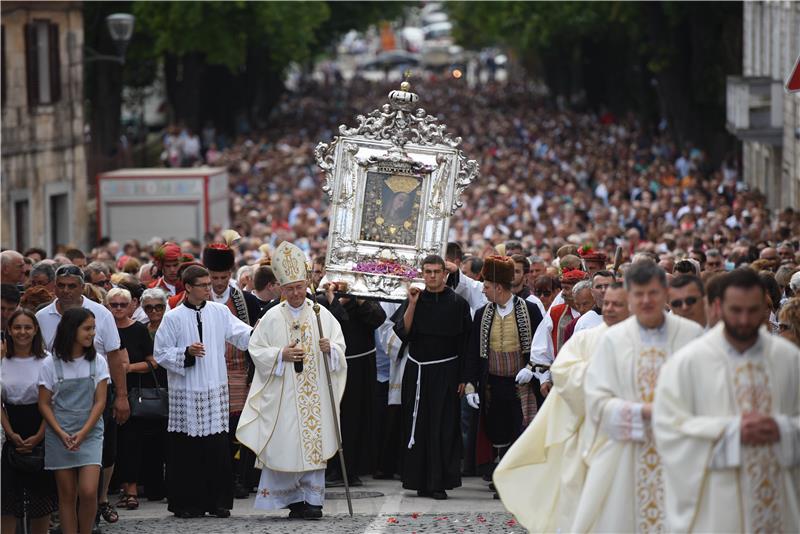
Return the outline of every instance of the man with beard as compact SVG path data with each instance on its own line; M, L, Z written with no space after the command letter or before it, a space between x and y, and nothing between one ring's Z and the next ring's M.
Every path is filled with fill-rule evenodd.
M659 378L653 411L653 428L657 447L665 468L664 473L666 512L669 530L677 532L800 532L800 351L789 342L761 328L766 304L765 284L754 271L745 268L733 271L725 276L721 300L721 322L704 336L688 344L664 365Z
M494 472L494 482L507 509L511 511L524 527L533 532L567 532L571 527L575 504L578 500L583 485L586 469L582 454L586 440L593 436L594 426L585 421L584 379L587 367L600 338L610 328L629 317L627 294L622 284L614 282L607 290L603 305L602 324L576 333L564 346L558 358L551 368L554 384L546 402L532 423L510 449ZM531 485L530 480L542 481L541 485Z
M702 328L694 322L666 313L667 287L665 272L652 261L633 263L624 277L633 316L609 329L602 337L587 369L585 378L586 420L597 429L588 443L586 460L588 468L584 485L570 532L657 532L666 530L663 496L663 471L650 430L651 410L657 377L662 364L679 349L702 334Z
M465 391L468 404L475 409L483 408L487 436L501 459L505 452L533 419L543 400L539 393L539 384L534 379L533 384L515 384L516 373L528 363L532 335L542 318L542 314L534 304L513 294L511 285L514 275L515 261L509 257L489 256L485 261L482 273L485 294L490 303L476 311L473 322L466 360L465 380L466 384Z
M425 290L410 286L407 299L392 317L396 334L409 351L403 377L402 394L403 438L407 443L402 470L403 488L417 490L418 496L426 496L439 500L447 498L446 490L461 486L460 467L462 448L459 424L460 414L459 396L463 394L464 384L460 382L461 362L465 355L471 324L469 303L445 285L446 272L445 263L441 256L431 255L423 259L422 266Z

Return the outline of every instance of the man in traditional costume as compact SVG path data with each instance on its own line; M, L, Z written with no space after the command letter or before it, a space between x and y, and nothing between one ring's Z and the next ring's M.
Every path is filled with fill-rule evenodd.
M539 394L539 384L535 379L532 384L515 384L515 378L520 369L526 366L533 332L542 320L542 315L536 305L512 294L511 284L514 277L515 261L508 257L490 256L485 259L482 274L485 294L490 303L476 311L473 321L465 365L465 391L467 401L472 408L483 410L486 434L500 458L533 419L543 400Z
M792 344L761 327L766 306L765 287L758 275L750 269L739 269L725 275L721 301L722 321L704 336L689 343L665 364L659 376L653 412L653 427L657 449L663 461L667 526L672 532L800 532L800 351Z
M617 280L611 271L600 270L593 274L591 280L592 293L595 300L595 306L589 311L583 314L577 319L572 321L575 324L568 326L568 331L572 327L573 334L583 330L595 327L603 323L602 313L605 291Z
M247 349L252 327L237 318L225 305L210 301L211 280L207 270L199 266L191 266L183 271L182 280L185 287L185 297L183 303L165 314L154 340L154 355L158 364L167 370L169 387L168 454L170 469L168 487L169 510L181 518L199 517L208 512L219 517L229 517L233 499L233 481L229 437L229 392L225 356L227 343L232 343L241 350Z
M158 278L150 283L149 287L157 287L165 291L169 296L173 296L183 291L182 282L178 271L181 263L194 260L191 256L183 254L179 245L172 242L166 242L154 252L154 262L158 270Z
M202 253L202 262L209 272L212 286L210 295L212 300L227 307L231 313L244 323L254 326L259 318L259 307L258 300L255 296L232 285L231 278L235 263L234 252L227 243L214 243L205 247ZM249 389L249 368L251 364L249 354L231 343L226 343L225 359L228 379L230 428L236 429ZM250 485L248 480L254 463L254 458L249 450L243 447L235 440L235 432L230 434L231 442L231 453L234 464L234 496L239 499L248 498Z
M238 440L256 454L256 467L263 469L254 507L264 510L290 508L289 518L314 519L322 517L326 463L338 450L335 425L339 424L331 401L323 358L328 358L337 411L344 392L347 373L346 346L340 325L327 309L320 307L319 312L322 328L320 333L312 301L307 298L308 274L304 253L293 244L284 241L277 247L272 260L272 268L281 286L282 302L267 311L255 329L249 348L256 370L236 434Z
M560 280L562 287L561 294L564 302L560 304L553 304L535 332L532 344L530 358L533 365L549 368L553 362L564 342L565 330L570 323L581 315L575 307L574 295L572 290L575 284L588 278L588 273L575 269L567 269L562 273ZM549 371L544 371L536 375L541 384L540 391L543 396L547 396L552 384ZM523 384L529 383L535 374L530 368L523 368L516 377L518 383Z
M626 291L620 283L614 283L606 292L602 312L603 324L577 333L565 345L551 368L554 386L533 422L509 450L494 472L494 482L506 508L511 511L522 525L532 532L568 532L572 524L575 506L579 499L585 476L586 466L581 453L586 439L593 436L592 424L584 424L585 406L584 379L587 366L600 339L608 328L626 319L629 315Z
M591 244L585 244L579 248L578 253L584 265L585 269L592 277L597 272L606 269L606 265L608 258L604 252L594 249Z
M370 473L372 468L374 442L373 427L374 402L377 374L375 332L386 320L386 314L378 302L365 300L360 298L338 297L338 303L342 308L344 316L339 320L347 349L345 356L347 361L347 383L342 401L340 414L343 446L350 486L359 486L364 485L358 475ZM338 458L334 458L328 464L326 475L326 486L333 487L344 485L343 474Z
M666 532L663 492L663 471L651 432L651 407L658 374L663 363L679 349L703 333L696 323L665 313L667 294L666 272L652 262L640 262L632 265L625 275L625 283L633 316L609 329L603 336L588 366L585 378L586 420L595 429L593 438L589 440L586 462L588 466L585 482L570 532Z
M511 290L514 295L535 304L538 308L542 317L546 316L546 310L541 300L531 292L528 284L530 269L530 262L528 258L521 254L513 254L512 258L515 268L511 286Z
M441 499L447 499L446 490L461 486L460 468L462 448L460 428L460 397L464 386L461 381L462 361L465 355L471 324L469 303L445 285L446 272L445 262L439 255L429 255L423 261L422 269L426 287L424 291L413 286L409 288L409 296L393 316L395 331L409 351L403 377L402 404L404 439L407 443L402 470L403 488L417 490L418 495Z

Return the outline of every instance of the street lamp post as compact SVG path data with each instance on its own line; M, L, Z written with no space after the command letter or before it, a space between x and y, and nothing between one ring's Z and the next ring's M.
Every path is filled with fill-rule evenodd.
M87 46L85 48L85 52L84 63L99 61L112 61L124 65L125 63L125 53L133 33L135 22L135 18L132 14L118 13L107 16L106 21L109 33L117 49L118 55L101 54Z

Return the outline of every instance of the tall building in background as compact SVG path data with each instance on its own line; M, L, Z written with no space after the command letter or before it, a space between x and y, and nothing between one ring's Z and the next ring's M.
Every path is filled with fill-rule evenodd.
M0 211L2 230L1 242L4 247L22 250L31 246L42 246L51 255L58 245L72 244L86 249L88 234L87 182L84 140L82 49L84 36L81 2L38 2L4 1L0 7L2 18L2 188Z
M800 207L800 94L787 94L784 90L784 83L800 52L800 2L786 1L743 1L743 76L728 77L727 92L727 128L743 142L743 172L745 181L753 188L757 188L767 195L768 205L773 208Z

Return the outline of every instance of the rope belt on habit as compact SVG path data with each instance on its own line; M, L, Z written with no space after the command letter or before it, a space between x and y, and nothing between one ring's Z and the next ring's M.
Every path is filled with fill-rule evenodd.
M411 449L415 443L415 433L418 411L420 397L421 385L422 367L428 365L440 364L454 360L459 356L455 356L439 360L424 362L420 362L416 360L409 354L408 356L408 360L414 362L418 368L416 386L416 390L412 422L411 436L407 448Z
M362 357L367 356L376 352L376 349L373 348L373 349L363 353L352 355L346 355L345 357L347 360L354 359Z

